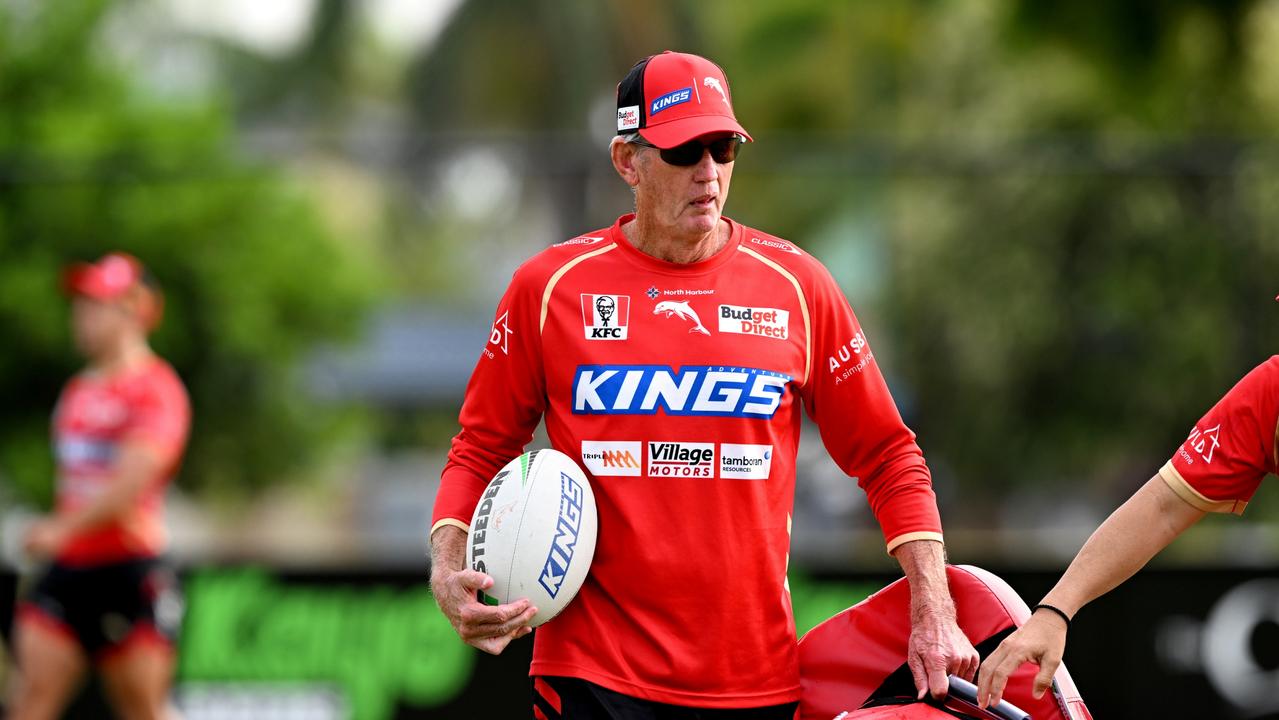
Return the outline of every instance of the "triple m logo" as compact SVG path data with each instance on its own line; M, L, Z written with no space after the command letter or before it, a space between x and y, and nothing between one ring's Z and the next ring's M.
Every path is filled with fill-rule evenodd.
M641 443L637 441L582 441L581 455L584 467L595 476L623 476L638 477L642 473L640 460L642 456Z
M585 338L589 340L626 340L628 331L630 299L628 295L603 295L582 293L581 304Z

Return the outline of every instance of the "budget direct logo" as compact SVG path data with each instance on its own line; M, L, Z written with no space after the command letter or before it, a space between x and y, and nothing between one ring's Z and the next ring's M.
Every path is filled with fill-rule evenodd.
M776 413L791 375L755 368L720 366L687 366L677 370L668 366L650 365L579 365L576 370L572 386L574 414L629 415L654 415L659 409L670 415L753 418L768 419Z
M725 305L719 305L719 332L759 336L783 340L788 338L789 318L789 311L772 308L759 308Z
M691 99L692 91L692 86L680 89L659 97L653 100L650 107L649 116L651 117L668 108L687 102Z
M626 295L598 295L584 293L580 295L585 338L589 340L627 340L630 298Z
M617 111L617 130L621 131L638 129L640 124L639 115L639 105L633 105L620 108Z
M638 477L641 473L641 443L637 441L581 441L581 456L583 465L587 471L596 476L621 476Z
M561 472L561 497L557 531L538 582L547 592L551 598L555 598L559 591L573 559L575 547L580 529L584 491L581 485L571 475Z
M722 443L720 447L720 477L726 479L765 480L769 477L773 452L773 445L743 444Z
M715 452L713 443L655 442L649 441L648 446L648 462L647 475L651 477L686 478L710 478L714 476L714 462Z

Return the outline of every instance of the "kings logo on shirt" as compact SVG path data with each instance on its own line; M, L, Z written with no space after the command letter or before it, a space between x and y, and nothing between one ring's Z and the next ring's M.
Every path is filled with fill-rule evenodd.
M582 293L581 304L585 338L589 340L627 340L629 320L630 298L626 295L603 295Z
M768 419L776 413L791 377L785 374L756 368L725 366L686 366L676 370L668 366L654 365L578 365L572 384L574 414L633 415L654 415L660 410L669 415L751 418Z

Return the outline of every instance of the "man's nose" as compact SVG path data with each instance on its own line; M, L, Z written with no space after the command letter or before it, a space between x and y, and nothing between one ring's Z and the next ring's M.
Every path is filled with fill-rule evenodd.
M694 180L701 182L709 182L715 180L717 176L717 165L712 156L709 147L704 149L701 157L694 167Z

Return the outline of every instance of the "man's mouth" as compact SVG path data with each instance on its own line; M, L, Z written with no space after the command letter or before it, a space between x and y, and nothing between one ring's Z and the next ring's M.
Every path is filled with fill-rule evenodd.
M705 195L699 196L690 201L690 205L699 209L709 209L715 207L716 196L713 194L707 194Z

